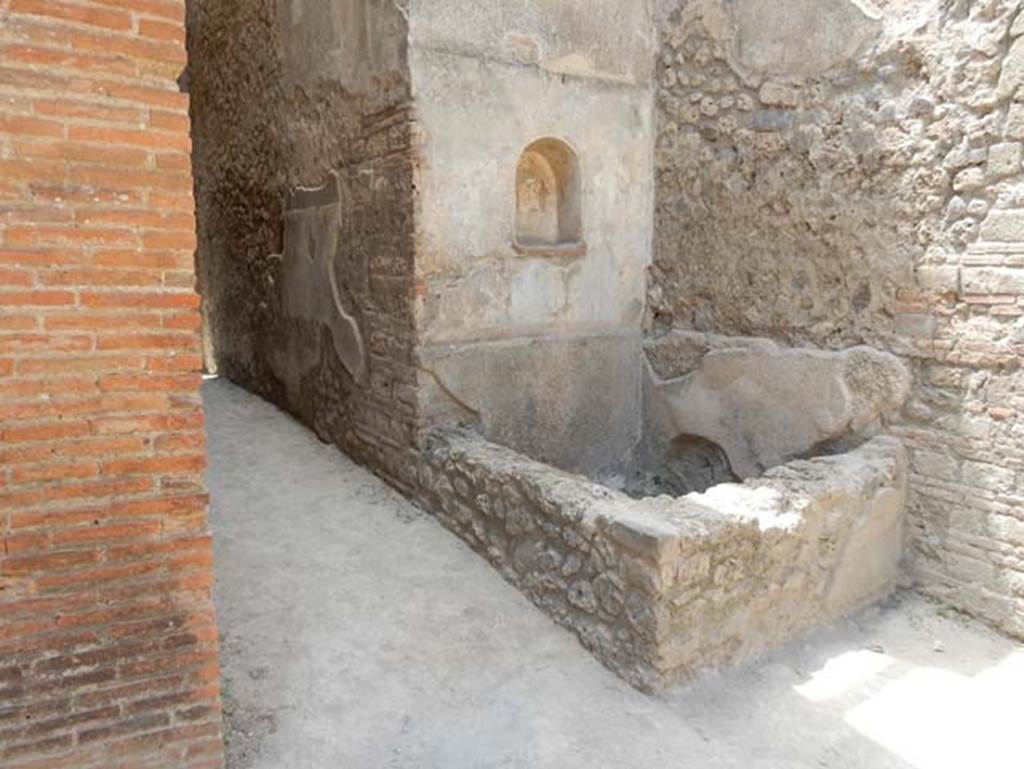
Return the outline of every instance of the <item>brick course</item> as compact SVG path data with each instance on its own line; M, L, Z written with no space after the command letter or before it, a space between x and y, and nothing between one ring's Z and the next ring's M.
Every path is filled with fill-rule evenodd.
M222 766L217 629L211 600L212 557L202 476L206 452L199 390L201 357L193 262L195 244L187 96L175 85L185 63L183 0L0 0L0 553L0 764L8 769L150 767L209 769Z

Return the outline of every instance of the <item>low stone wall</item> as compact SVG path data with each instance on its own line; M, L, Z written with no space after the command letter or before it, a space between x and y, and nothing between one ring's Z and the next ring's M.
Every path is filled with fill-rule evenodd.
M607 666L641 689L651 690L720 666L748 660L810 628L886 595L894 587L902 548L906 479L904 451L896 440L880 437L847 454L789 463L745 484L722 484L701 495L634 500L622 493L560 471L464 432L436 432L431 438L418 474L418 500L491 562L541 608L576 635Z

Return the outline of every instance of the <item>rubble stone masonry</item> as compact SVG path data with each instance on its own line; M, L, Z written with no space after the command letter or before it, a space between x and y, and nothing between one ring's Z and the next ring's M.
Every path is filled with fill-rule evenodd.
M912 365L916 383L893 433L903 439L911 455L908 571L916 587L1013 634L1024 635L1024 381L1020 364L1024 348L1024 90L1024 15L1012 0L886 0L871 14L850 2L661 1L655 254L648 305L648 326L654 334L676 329L770 338L784 343L838 349L864 343L900 355ZM829 35L831 29L845 30L841 40Z
M195 242L187 98L175 83L186 62L183 0L0 0L0 566L0 764L7 769L112 769L116 767L211 769L222 764L217 629L211 600L212 554L202 477L206 456L200 396L200 323L193 265Z

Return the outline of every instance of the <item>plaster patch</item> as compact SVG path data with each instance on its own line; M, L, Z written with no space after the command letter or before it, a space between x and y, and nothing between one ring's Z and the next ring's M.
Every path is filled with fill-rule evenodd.
M336 179L320 188L298 188L289 197L290 208L285 215L282 295L285 312L289 317L322 323L330 328L334 347L339 359L354 379L361 380L366 372L366 350L358 321L346 308L335 267L341 211L338 183Z

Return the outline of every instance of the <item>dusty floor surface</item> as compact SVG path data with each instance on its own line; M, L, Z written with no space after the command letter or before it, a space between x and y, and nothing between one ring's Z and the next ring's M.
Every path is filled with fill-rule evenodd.
M1019 734L1024 697L1024 648L913 596L904 596L750 668L654 698L642 695L614 677L453 536L372 476L273 407L221 380L205 386L210 443L218 607L222 635L229 769L630 769L637 767L740 769L854 768L859 769L1020 769L1023 763Z

